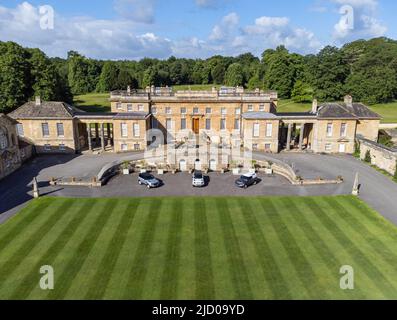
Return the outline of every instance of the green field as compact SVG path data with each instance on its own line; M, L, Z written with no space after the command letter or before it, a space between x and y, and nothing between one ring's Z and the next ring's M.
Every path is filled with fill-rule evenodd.
M70 199L46 197L33 201L15 217L0 227L0 299L223 299L397 299L397 229L357 199L350 196L306 198L302 197L192 198ZM44 265L53 266L55 275L55 288L51 292L39 289L39 268ZM343 291L339 287L341 265L351 265L355 272L355 290Z
M75 96L74 99L74 106L84 111L89 112L110 112L111 110L109 99L110 96L109 93L92 93L83 95Z

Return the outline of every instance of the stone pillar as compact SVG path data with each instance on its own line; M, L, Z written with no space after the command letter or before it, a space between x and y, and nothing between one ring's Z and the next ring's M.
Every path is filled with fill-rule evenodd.
M35 198L39 198L40 196L37 180L37 179L35 176L33 179L33 197Z
M111 144L111 138L112 140L111 134L110 123L105 124L107 125L107 138L108 142L107 140L107 145L110 146Z
M92 141L91 126L90 124L87 124L87 129L88 143L88 147L91 152L92 150Z
M104 124L102 123L99 125L101 126L100 130L101 138L101 145L102 151L105 151L105 141L104 128Z
M287 143L286 150L289 151L291 150L291 141L292 129L292 125L290 122L288 125Z
M357 196L359 195L360 188L359 181L359 175L357 172L356 174L353 187L352 194L352 195Z
M95 123L95 141L96 145L99 145L99 124L97 123Z
M300 132L299 143L299 150L301 150L302 152L303 148L303 141L305 130L305 125L304 122L301 126Z

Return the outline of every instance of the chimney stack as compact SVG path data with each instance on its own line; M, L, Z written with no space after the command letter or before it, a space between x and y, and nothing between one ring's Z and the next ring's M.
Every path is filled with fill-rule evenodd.
M347 94L344 98L344 103L348 106L352 106L353 102L353 100L352 96L348 95Z
M316 99L314 99L312 103L312 111L310 111L314 114L317 114L318 108L318 100Z
M36 96L35 99L35 105L37 106L41 106L41 100L40 96Z

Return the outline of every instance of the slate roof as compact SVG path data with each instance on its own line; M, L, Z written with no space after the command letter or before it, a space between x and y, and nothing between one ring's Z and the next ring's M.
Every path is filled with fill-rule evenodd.
M374 112L368 108L368 107L361 103L354 103L351 105L347 105L343 103L344 104L340 104L343 106L348 110L359 118L362 119L380 119L381 117L380 115Z
M245 112L247 113L243 113L242 117L245 119L252 120L263 120L261 119L268 120L276 119L280 118L276 115L272 113L264 112Z
M37 106L34 101L31 101L26 103L8 115L14 119L23 119L46 118L59 118L63 119L68 118L72 119L76 113L84 112L83 111L63 102L46 101L42 101L40 106Z
M16 121L5 114L4 113L0 113L0 118L4 118L10 122L10 123L14 124L18 123Z
M327 103L320 105L318 111L318 118L331 119L357 119L357 117L341 105L342 104L336 103Z
M366 106L361 103L354 103L350 105L345 103L325 103L320 105L318 111L318 118L329 119L373 119L379 119L382 117L371 110Z

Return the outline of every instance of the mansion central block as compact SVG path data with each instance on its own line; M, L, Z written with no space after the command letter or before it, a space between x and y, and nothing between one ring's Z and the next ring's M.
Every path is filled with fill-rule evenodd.
M350 96L346 96L344 103L328 103L318 104L315 99L311 110L300 113L285 113L277 112L278 97L276 92L265 92L258 90L248 92L241 88L224 88L207 91L181 91L173 92L171 88L151 88L144 90L115 91L110 93L111 113L88 113L62 102L47 102L40 99L25 104L8 115L14 122L19 139L34 146L36 153L77 153L85 151L112 152L124 152L142 150L155 143L160 144L178 143L192 135L205 135L210 143L233 147L240 146L251 150L277 153L281 151L305 151L317 153L353 153L356 134L374 141L378 138L380 116L361 103L354 103ZM162 139L152 132L162 133Z

